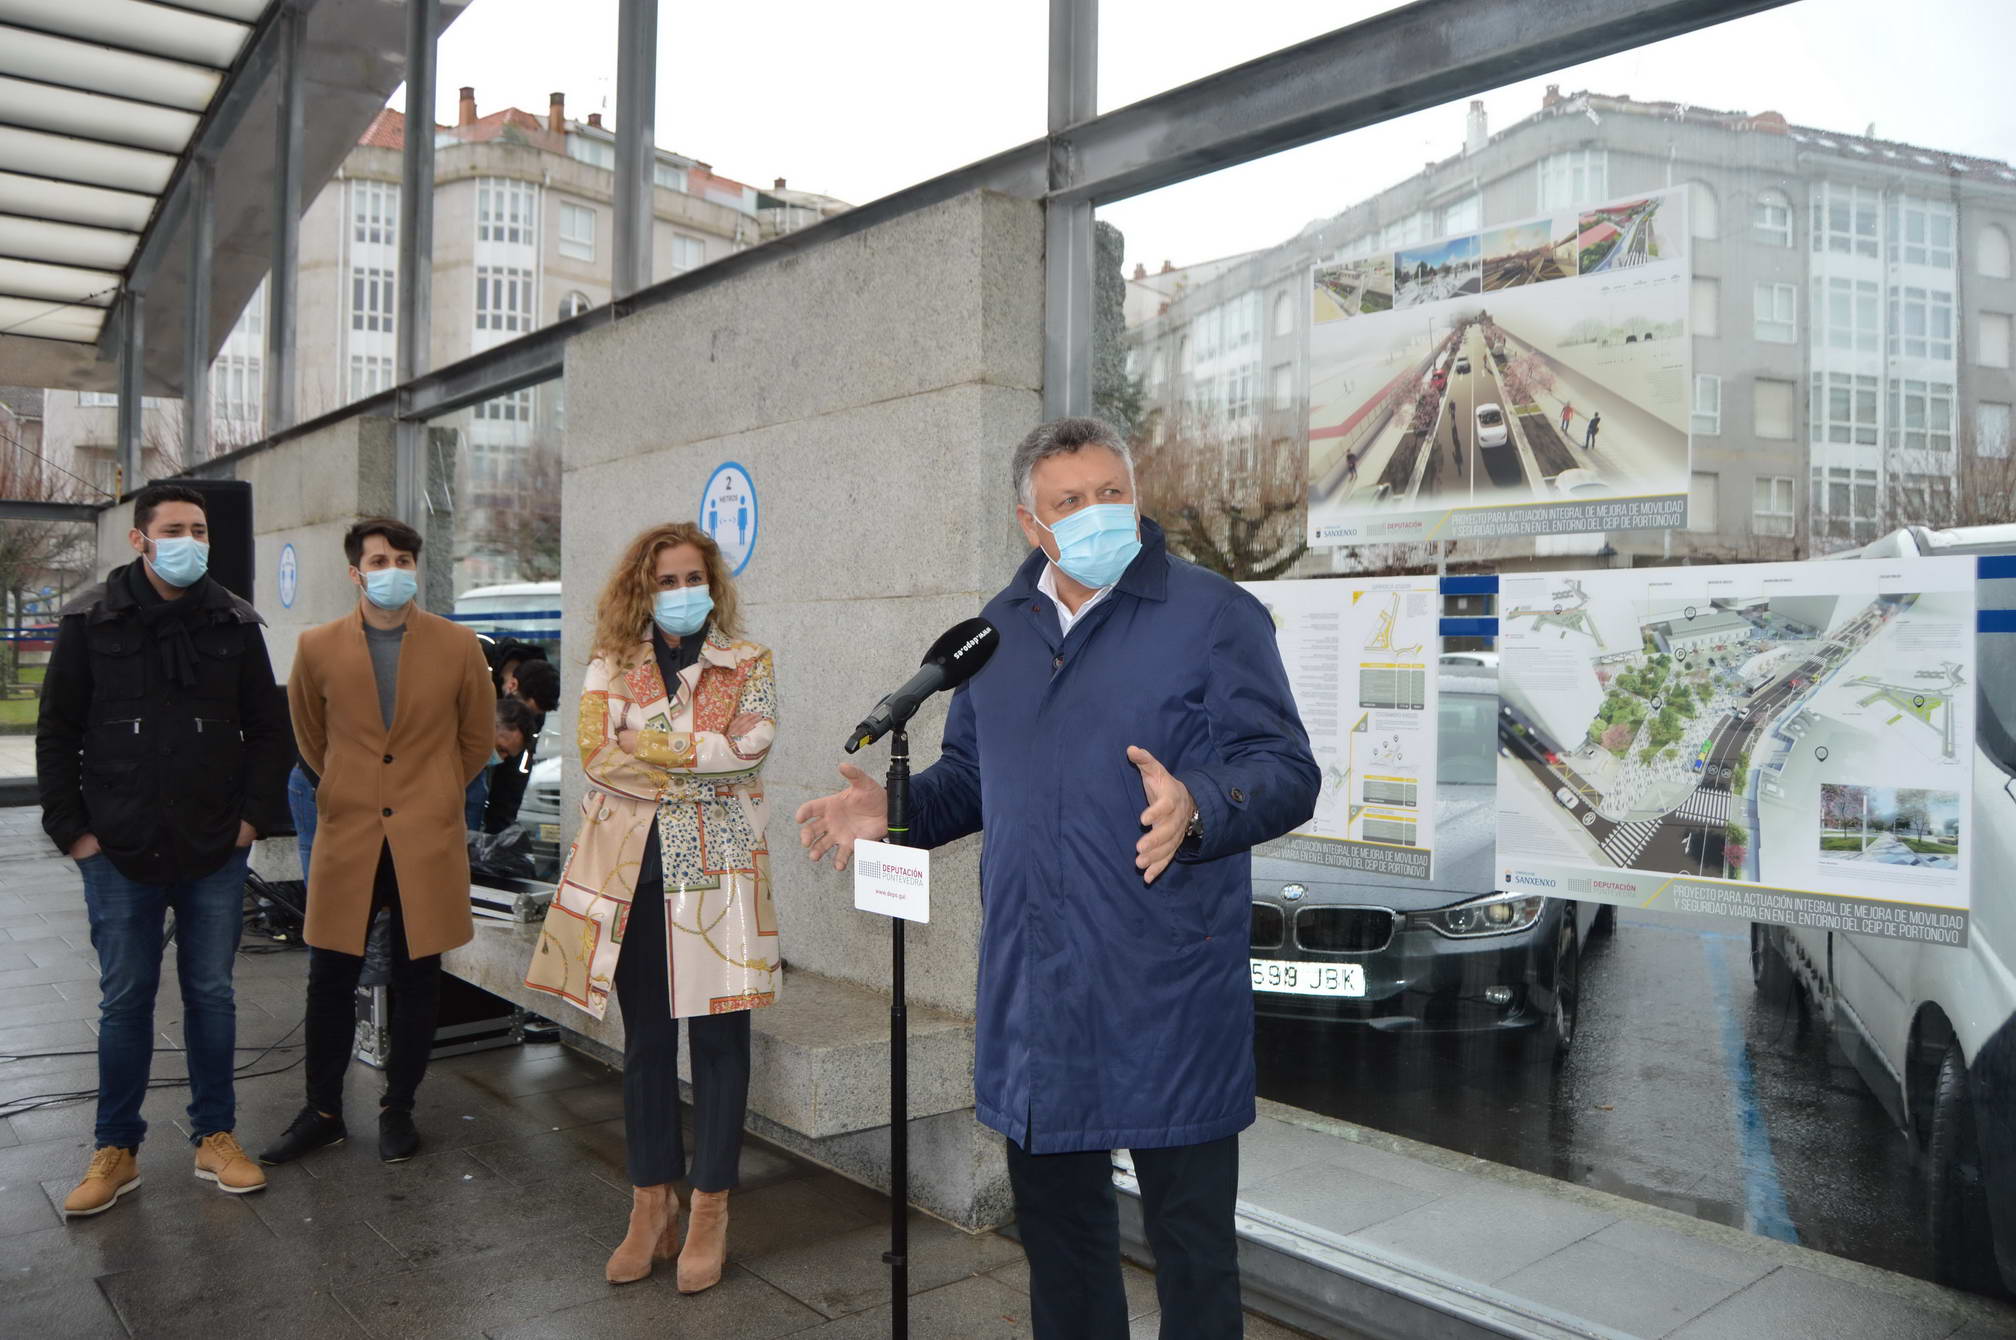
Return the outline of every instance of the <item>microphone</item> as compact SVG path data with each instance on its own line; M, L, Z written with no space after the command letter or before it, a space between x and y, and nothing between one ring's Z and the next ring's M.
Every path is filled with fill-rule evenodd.
M976 617L962 621L941 635L926 652L919 670L905 684L883 698L851 734L844 748L850 755L906 723L926 698L939 691L956 688L977 673L988 661L998 646L999 630L985 618Z

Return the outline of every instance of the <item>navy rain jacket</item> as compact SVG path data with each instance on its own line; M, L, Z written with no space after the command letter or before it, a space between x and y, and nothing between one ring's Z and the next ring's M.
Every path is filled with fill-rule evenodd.
M1255 1120L1253 1013L1249 967L1250 847L1297 829L1311 816L1321 781L1278 654L1272 620L1260 602L1224 578L1169 555L1159 525L1142 520L1142 550L1113 589L1061 638L1057 610L1036 584L1048 559L1037 550L983 612L1002 633L993 660L953 697L941 758L912 781L912 842L930 848L984 829L975 1085L978 1117L1034 1153L1189 1145L1231 1136ZM1134 863L1146 793L1127 746L1144 747L1191 790L1204 835L1148 886Z

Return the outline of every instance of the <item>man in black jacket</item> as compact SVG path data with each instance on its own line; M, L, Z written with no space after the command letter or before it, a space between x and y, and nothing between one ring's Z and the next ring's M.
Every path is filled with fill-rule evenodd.
M497 834L516 821L537 755L537 741L546 713L557 709L559 697L559 676L556 668L546 659L542 649L518 645L525 654L501 667L502 702L516 700L530 709L534 717L525 736L525 748L515 755L509 755L489 770L488 796L482 826L484 833Z
M153 485L138 493L129 540L138 557L64 607L40 705L36 762L45 829L58 848L78 863L100 969L99 1088L94 1153L85 1177L65 1201L65 1215L99 1214L140 1183L136 1153L147 1128L140 1111L149 1081L166 911L174 910L191 1098L189 1112L197 1175L234 1194L262 1189L266 1177L233 1137L235 1013L231 978L241 926L246 865L253 840L286 825L284 789L291 739L255 610L208 576L208 527L202 495L179 485Z

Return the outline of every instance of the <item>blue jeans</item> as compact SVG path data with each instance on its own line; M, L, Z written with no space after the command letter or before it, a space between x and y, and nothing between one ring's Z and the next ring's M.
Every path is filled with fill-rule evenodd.
M465 791L465 828L470 831L482 831L489 793L489 767L485 766L468 785Z
M318 818L316 786L311 783L305 770L297 764L291 771L288 784L288 803L296 830L303 880L307 881L313 842Z
M193 1141L234 1127L235 1007L231 975L240 937L249 849L236 849L218 871L196 880L149 885L126 878L102 853L81 861L92 944L101 963L101 1008L98 1046L99 1090L95 1145L138 1148L147 1130L140 1110L147 1091L155 1043L154 1010L159 984L166 912L173 908L191 1098L188 1110Z

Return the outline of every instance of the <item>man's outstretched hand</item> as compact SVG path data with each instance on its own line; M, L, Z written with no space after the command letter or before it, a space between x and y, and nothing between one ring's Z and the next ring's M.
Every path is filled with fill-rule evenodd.
M804 803L796 813L795 820L800 826L800 844L808 850L808 858L816 863L832 852L834 870L844 870L856 840L880 840L888 836L886 790L853 764L841 763L838 770L849 785L836 793Z
M1181 846L1195 810L1192 798L1185 784L1174 776L1148 751L1137 746L1130 746L1126 755L1141 774L1147 805L1140 817L1140 823L1146 831L1137 844L1136 867L1144 872L1144 883L1152 884L1167 867Z

